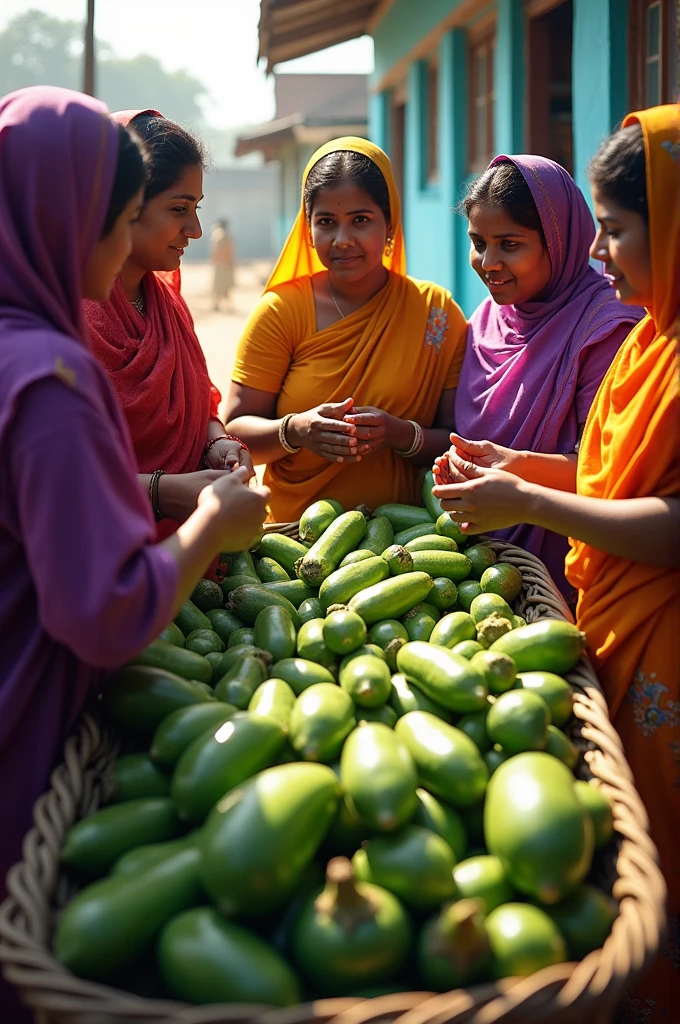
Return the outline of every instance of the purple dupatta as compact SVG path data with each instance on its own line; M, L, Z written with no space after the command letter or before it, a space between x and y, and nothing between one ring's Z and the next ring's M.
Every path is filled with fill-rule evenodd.
M518 305L497 305L491 297L484 299L471 318L455 409L456 431L473 440L491 440L513 449L566 454L575 451L579 431L605 373L628 332L642 316L642 311L619 303L607 282L589 263L589 249L595 235L595 226L584 196L569 174L554 161L531 155L507 157L501 154L489 166L508 161L516 164L529 186L540 217L553 270L545 299ZM546 561L557 583L567 591L563 564L568 542L539 528L522 525L496 534L531 551Z

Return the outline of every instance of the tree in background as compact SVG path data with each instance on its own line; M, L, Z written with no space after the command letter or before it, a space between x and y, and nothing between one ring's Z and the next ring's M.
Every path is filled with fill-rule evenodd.
M183 70L167 72L156 58L143 53L131 59L121 59L111 55L106 57L98 50L97 73L97 94L112 110L151 107L158 109L167 117L183 124L201 125L202 113L199 104L200 98L206 95L206 89L200 81Z
M80 89L82 85L83 26L80 22L57 19L37 10L32 9L11 19L0 36L0 95L31 85L48 84ZM117 58L108 44L97 42L97 94L111 110L150 107L160 109L165 116L185 124L200 125L203 119L199 101L208 94L203 84L183 70L168 72L155 57L143 54L131 59Z
M28 86L49 84L77 89L80 85L83 26L74 21L59 20L37 10L30 10L10 20L4 31L0 33L0 95Z

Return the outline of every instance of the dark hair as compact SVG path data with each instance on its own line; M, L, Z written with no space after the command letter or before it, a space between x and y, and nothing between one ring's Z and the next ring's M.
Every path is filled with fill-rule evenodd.
M147 152L148 168L148 175L144 198L146 202L158 194L172 187L187 167L196 166L205 167L206 155L203 144L184 129L170 120L154 115L143 114L134 118L130 126L143 142Z
M529 187L519 168L513 162L505 161L487 169L482 176L469 185L461 204L462 212L469 218L472 208L477 205L488 205L502 208L515 222L528 229L538 232L545 248L546 243L539 213Z
M311 220L313 205L320 192L326 189L336 187L342 183L348 181L353 183L366 192L381 210L388 225L391 220L391 216L388 187L383 174L374 162L362 154L347 149L330 153L322 158L313 166L308 175L304 190L304 203L307 220Z
M139 190L146 181L146 171L143 150L139 143L123 125L117 125L118 133L118 152L117 165L106 215L100 237L104 238L110 233L119 217L127 204Z
M636 122L626 127L620 128L606 140L590 163L588 170L591 183L597 187L603 194L625 209L640 213L648 224L649 218L646 181L646 170L643 134L640 123Z

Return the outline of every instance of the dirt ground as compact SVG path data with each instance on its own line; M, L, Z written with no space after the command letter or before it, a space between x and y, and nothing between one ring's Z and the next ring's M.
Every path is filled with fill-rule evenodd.
M239 266L236 271L236 286L232 293L232 310L228 312L214 312L211 290L212 268L209 263L184 263L182 267L182 291L193 315L197 334L205 354L211 378L222 394L226 396L237 344L247 317L259 298L271 268L268 262L261 261Z

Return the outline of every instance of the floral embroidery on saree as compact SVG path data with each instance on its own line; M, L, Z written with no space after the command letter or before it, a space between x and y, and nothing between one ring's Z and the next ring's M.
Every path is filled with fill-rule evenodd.
M448 332L449 322L448 313L442 308L432 306L430 310L425 332L424 343L424 347L433 347L438 354L446 338Z
M656 673L651 673L648 678L639 668L626 695L626 702L633 705L633 715L635 723L645 737L650 738L658 728L664 727L677 728L680 723L680 702L668 700L664 695L668 693L668 688L656 680Z

